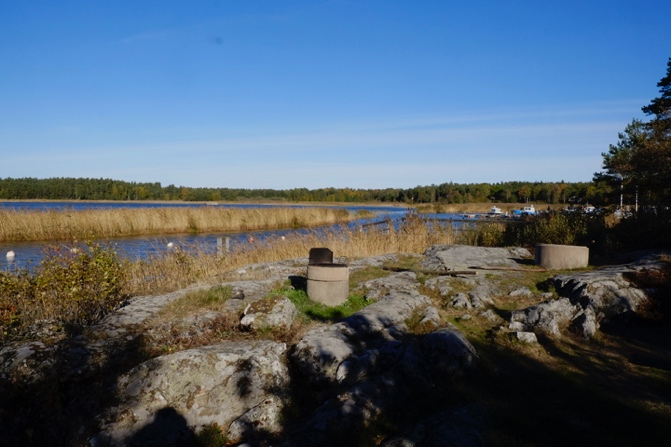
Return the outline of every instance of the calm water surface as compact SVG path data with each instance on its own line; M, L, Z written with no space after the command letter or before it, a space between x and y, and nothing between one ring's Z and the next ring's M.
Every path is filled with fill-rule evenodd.
M215 253L217 249L217 239L228 237L231 251L235 250L241 246L249 244L252 237L255 244L280 242L282 237L294 234L303 234L309 231L335 230L339 226L330 226L325 228L308 230L302 229L270 230L239 233L223 233L171 235L157 235L116 238L99 242L113 245L121 255L132 260L143 259L166 252L170 243L188 250L199 250ZM0 202L0 208L8 208L20 210L75 210L117 208L195 207L210 206L203 203L182 203L102 202L13 202ZM44 256L45 248L57 246L71 248L72 241L51 241L47 242L0 242L0 270L28 267L38 264ZM352 212L364 210L374 213L375 217L371 219L362 219L349 223L347 227L354 227L385 220L389 218L398 222L405 214L407 209L403 207L375 207L356 205L342 207ZM235 208L285 207L305 207L310 205L289 205L228 204L215 206ZM6 254L11 250L16 254L13 261L8 260Z

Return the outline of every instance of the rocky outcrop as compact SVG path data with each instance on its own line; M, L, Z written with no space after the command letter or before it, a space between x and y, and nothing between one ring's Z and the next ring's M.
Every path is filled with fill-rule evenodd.
M656 276L666 267L658 255L649 255L629 264L617 266L610 266L599 269L556 276L550 281L559 297L528 308L511 312L509 329L513 331L536 331L559 338L564 330L570 330L586 338L592 338L597 332L601 323L616 319L628 318L633 315L643 306L650 303L650 299L659 292L653 287L639 288L631 279L648 275Z
M232 288L232 298L216 311L197 312L166 321L157 317L159 310L188 293L184 291L160 296L134 298L127 305L84 333L58 341L45 339L9 344L0 349L0 390L11 405L32 409L24 414L3 412L2 446L22 443L34 425L59 428L43 435L43 439L58 439L53 445L190 445L203 427L220 427L231 443L264 442L287 446L346 445L350 436L396 413L398 422L449 391L453 379L478 367L478 353L464 335L440 315L447 309L457 314L456 322L478 317L498 333L506 333L516 342L539 343L537 336L561 337L569 329L587 338L595 336L602 322L637 312L655 291L638 288L631 277L664 268L654 256L625 265L560 275L551 279L552 293L515 283L515 277L532 255L524 249L435 246L417 258L423 277L409 270L356 284L371 304L337 323L312 323L288 343L257 338L255 333L291 332L298 314L295 305L286 298L271 292L278 282L289 279L299 288L308 258L251 266L234 273L235 280L222 283ZM434 411L419 423L407 425L380 441L380 445L479 445L482 419L476 407ZM170 341L209 340L214 333L232 329L239 330L240 339L213 342L174 352ZM352 271L396 260L394 254L350 262ZM499 302L526 302L528 306L503 312ZM43 399L60 404L56 412L38 406Z
M330 445L328 437L337 433L360 429L373 424L378 416L401 404L414 405L423 399L428 399L435 385L467 371L474 366L477 356L474 348L457 330L440 327L440 318L430 299L412 290L401 290L388 294L356 314L338 323L310 331L296 345L291 357L304 377L319 387L321 393L332 394L317 409L304 429L309 435L299 436L300 445ZM412 332L410 325L421 327L422 336ZM390 278L389 284L397 283L397 278Z
M383 364L398 363L401 355L399 348L409 335L408 322L413 319L424 328L437 329L441 323L437 312L428 298L418 293L394 292L343 321L326 327L321 327L309 332L297 344L291 356L301 372L312 382L326 385L347 382L355 382L361 377L375 372ZM449 362L460 363L465 368L470 367L475 359L475 352L464 338L463 346L451 345L456 349L448 355ZM431 342L434 338L426 336L423 342L431 352ZM445 345L436 337L436 344Z
M502 268L518 268L520 265L519 261L532 258L531 254L527 249L516 247L510 248L488 247L475 247L463 245L436 245L427 250L422 264L426 269L440 271L460 270L471 269L482 269L495 267Z
M561 335L561 330L566 327L569 323L579 313L579 308L571 303L569 299L565 298L558 299L520 310L516 310L511 313L509 328L514 331L539 331L548 335L557 337Z
M282 328L286 329L290 328L298 314L296 307L290 300L284 297L273 296L266 299L258 300L247 305L243 312L243 316L239 324L245 329L258 331L267 328Z
M654 290L644 290L636 287L628 278L644 270L660 270L663 265L652 258L648 258L634 263L622 266L611 266L597 270L567 275L559 275L553 279L553 284L559 294L570 298L572 302L584 309L591 309L602 318L609 319L634 312L647 301L650 294L654 293Z
M269 433L277 433L280 429L280 419L281 407L284 400L283 391L289 383L288 369L282 359L286 348L285 344L269 341L252 342L232 342L183 351L149 360L139 365L119 378L117 396L119 403L104 414L103 419L109 421L101 432L92 439L91 444L95 446L150 445L169 445L188 439L191 435L187 427L199 427L215 423L222 427L229 427L229 436L237 440L251 427L263 429ZM173 421L161 421L161 415L173 414ZM175 415L182 415L183 424L175 424ZM183 428L182 432L176 431L175 426Z

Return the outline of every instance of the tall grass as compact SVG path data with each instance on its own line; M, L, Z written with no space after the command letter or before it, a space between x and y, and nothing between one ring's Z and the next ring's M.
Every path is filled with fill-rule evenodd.
M316 247L329 247L338 259L344 260L367 257L388 253L422 253L431 246L437 244L450 244L459 242L458 233L450 226L445 227L411 214L397 229L392 224L385 228L363 230L359 228L344 228L325 231L315 231L293 235L243 247L222 257L212 253L204 248L193 247L189 250L169 252L145 261L138 261L132 265L129 295L135 295L157 293L180 289L191 284L201 282L207 283L221 277L227 272L252 264L307 257L310 249Z
M366 257L388 253L422 253L432 245L458 243L457 234L450 226L444 227L412 214L397 227L364 229L345 227L324 231L315 230L254 244L246 245L221 257L205 247L189 247L167 252L145 260L130 262L117 255L113 247L102 247L94 243L82 244L81 249L53 251L31 272L25 269L17 272L0 272L0 330L0 338L19 335L29 329L35 322L47 320L64 325L79 326L95 322L129 296L160 294L181 289L194 284L210 284L223 281L229 274L242 267L252 264L307 257L311 248L325 246L333 250L338 260Z
M167 234L238 231L308 227L345 222L356 218L345 209L329 207L317 208L307 207L303 208L291 207L256 208L245 209L216 207L188 208L179 208L157 207L159 208L78 210L74 211L34 211L0 210L0 242L12 241L85 240L91 239L156 234Z
M238 246L234 251L221 255L212 252L211 247L184 247L135 262L120 259L112 262L114 255L105 250L84 248L81 255L74 256L70 253L62 260L53 261L49 257L37 268L38 276L32 276L26 270L17 276L7 273L0 275L0 321L4 327L29 327L31 319L60 318L52 312L47 314L39 310L42 284L50 291L51 309L67 309L67 303L73 300L73 289L78 300L85 304L83 316L74 319L76 323L89 322L92 316L96 318L112 307L101 301L86 302L87 291L100 296L97 286L87 284L88 279L94 282L114 285L113 293L107 293L113 305L126 296L152 295L170 292L196 284L213 284L240 277L234 272L248 265L307 257L312 247L328 247L333 251L338 262L348 262L354 259L390 253L421 254L435 244L497 245L505 229L500 225L490 225L470 231L457 231L450 225L444 225L414 213L410 213L397 225L364 228L343 226L330 229L296 232L283 238L270 238L260 242ZM256 278L249 275L244 279L263 279L263 272ZM19 296L35 297L28 300L15 300ZM99 265L107 266L101 271Z

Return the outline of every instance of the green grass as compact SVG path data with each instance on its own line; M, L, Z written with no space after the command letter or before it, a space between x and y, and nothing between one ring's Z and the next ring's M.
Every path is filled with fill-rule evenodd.
M395 270L404 270L415 271L420 269L420 262L423 257L404 254L399 254L394 261L384 262L384 269Z
M206 289L202 289L190 292L161 309L159 315L163 317L175 317L196 311L202 309L216 310L218 308L231 298L232 294L232 287L228 286L216 285Z
M226 446L229 440L217 423L214 423L203 426L196 435L196 444L200 447L222 447Z
M370 303L366 301L363 295L353 294L348 297L347 301L337 306L327 306L323 304L312 301L304 290L287 287L281 289L272 291L269 295L281 295L285 296L294 304L301 315L308 320L312 320L322 322L334 322L347 317L355 313L365 307Z
M350 280L350 290L355 290L362 283L372 280L382 278L389 276L392 272L379 267L369 266L364 268L356 270L351 271L349 276Z

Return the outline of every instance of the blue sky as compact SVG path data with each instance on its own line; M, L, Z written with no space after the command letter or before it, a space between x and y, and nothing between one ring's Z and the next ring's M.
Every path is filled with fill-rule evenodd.
M176 186L285 189L300 187L404 188L448 182L465 183L513 181L589 181L601 169L602 155L633 118L645 118L640 109L658 94L657 82L664 76L671 51L671 4L668 0L454 1L233 1L41 1L1 0L0 15L0 177L99 177Z

